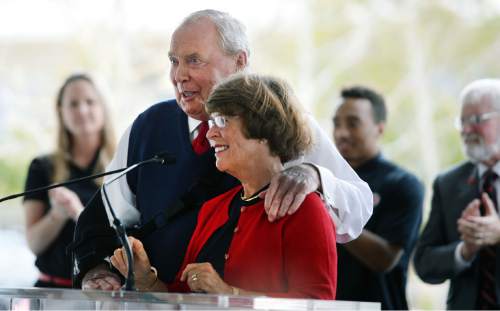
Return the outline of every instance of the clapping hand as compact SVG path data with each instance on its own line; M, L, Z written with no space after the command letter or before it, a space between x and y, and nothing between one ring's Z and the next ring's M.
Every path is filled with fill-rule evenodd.
M476 199L469 203L465 210L463 211L462 216L458 221L458 230L464 243L462 254L465 259L469 259L483 246L494 245L500 242L500 219L496 211L493 203L487 194L483 193L480 200ZM482 201L485 211L485 215L481 217L479 209Z
M83 206L79 198L76 193L64 187L59 187L49 191L49 197L51 205L51 213L58 218L66 219L70 218L76 221L83 210Z

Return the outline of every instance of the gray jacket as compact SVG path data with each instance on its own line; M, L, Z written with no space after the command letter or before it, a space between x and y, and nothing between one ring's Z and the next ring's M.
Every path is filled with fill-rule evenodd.
M450 288L448 293L447 304L447 309L475 309L478 289L478 265L479 259L477 255L470 267L458 272L454 257L455 249L460 241L460 236L457 226L457 222L468 203L479 196L478 175L476 166L470 162L465 162L439 175L434 181L431 211L428 221L417 244L414 259L414 263L417 274L424 282L435 284L450 280ZM500 297L500 255L496 246L497 255L496 286L497 297Z

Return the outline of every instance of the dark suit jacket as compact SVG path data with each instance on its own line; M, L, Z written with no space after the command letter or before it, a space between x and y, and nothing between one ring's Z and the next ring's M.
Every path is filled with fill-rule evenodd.
M454 256L455 249L460 241L460 235L457 226L457 222L468 203L479 196L479 184L477 169L473 163L466 162L439 175L435 180L433 186L432 209L427 223L417 244L414 259L415 270L423 281L433 284L441 283L450 279L450 288L448 293L447 304L447 309L475 309L478 289L478 265L479 259L477 255L470 267L462 271L457 271ZM497 256L497 267L500 267L500 254L496 246ZM500 281L497 282L497 297L500 297ZM500 269L496 270L496 279L500 280Z

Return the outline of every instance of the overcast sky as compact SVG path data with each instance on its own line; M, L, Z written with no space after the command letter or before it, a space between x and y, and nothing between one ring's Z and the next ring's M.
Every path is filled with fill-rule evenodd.
M28 1L24 0L1 0L0 5L0 38L17 39L39 37L49 37L67 35L85 25L102 23L129 31L169 31L179 24L180 20L193 11L209 8L228 12L248 25L266 24L270 21L281 20L285 23L291 23L296 22L306 3L301 0L258 0L246 1L224 0L202 1L181 1L147 0L142 1L132 0L77 0L73 1L51 0Z

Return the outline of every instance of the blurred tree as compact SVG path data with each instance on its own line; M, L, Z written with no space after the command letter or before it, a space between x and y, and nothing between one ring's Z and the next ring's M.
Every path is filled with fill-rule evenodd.
M496 58L500 53L500 16L497 3L490 1L455 1L377 0L339 1L316 0L304 2L304 12L293 26L283 27L277 19L272 26L267 26L254 37L257 53L265 53L265 59L261 54L255 70L268 72L286 77L295 85L302 100L323 124L329 124L340 88L354 84L366 84L379 90L385 95L389 108L389 122L384 141L386 153L398 162L414 171L429 185L438 171L463 159L458 131L453 127L453 120L459 114L458 96L462 87L473 79L498 76L500 65ZM269 27L276 31L269 32Z

